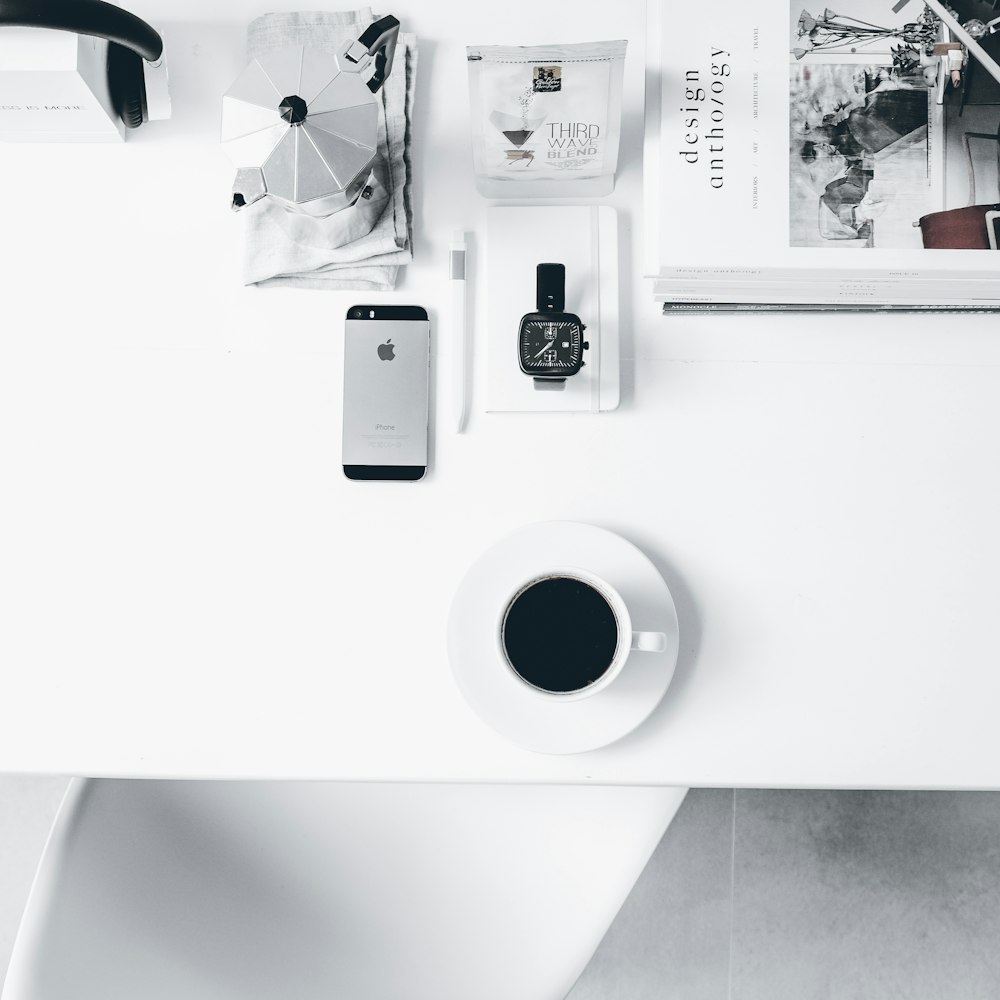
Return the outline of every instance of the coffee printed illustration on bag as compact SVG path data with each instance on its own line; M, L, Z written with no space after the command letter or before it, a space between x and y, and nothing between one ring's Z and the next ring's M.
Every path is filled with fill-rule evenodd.
M499 181L501 192L518 196L533 193L529 190L535 181L587 182L589 193L606 193L613 189L620 134L622 76L626 41L545 47L472 47L468 49L472 112L473 149L477 179L482 192L496 195ZM502 186L511 181L511 191L503 192Z

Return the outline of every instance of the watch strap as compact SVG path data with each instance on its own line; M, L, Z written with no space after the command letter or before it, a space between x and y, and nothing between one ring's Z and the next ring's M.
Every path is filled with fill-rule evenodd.
M536 308L538 312L563 312L565 304L565 265L558 263L539 263L536 269Z
M564 390L566 382L566 378L555 378L533 377L534 387L536 390L547 391L560 391Z

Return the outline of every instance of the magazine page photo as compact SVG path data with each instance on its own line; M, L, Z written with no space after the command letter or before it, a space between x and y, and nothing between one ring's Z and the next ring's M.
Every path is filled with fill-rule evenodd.
M847 0L832 8L803 8L799 0L792 0L789 84L789 241L791 246L854 249L996 249L991 225L999 208L998 165L1000 158L997 105L976 103L976 76L991 78L966 55L936 11L916 0L903 4L889 0Z

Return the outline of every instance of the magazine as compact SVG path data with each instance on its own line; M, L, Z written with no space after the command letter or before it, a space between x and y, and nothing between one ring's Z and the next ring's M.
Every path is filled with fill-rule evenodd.
M650 0L645 171L646 273L654 277L655 298L667 309L751 308L1000 308L1000 106L995 102L1000 76L1000 8L1000 2L972 0L945 5L936 0L846 0L833 9L802 8L802 0L752 4L741 0L717 0L708 8Z

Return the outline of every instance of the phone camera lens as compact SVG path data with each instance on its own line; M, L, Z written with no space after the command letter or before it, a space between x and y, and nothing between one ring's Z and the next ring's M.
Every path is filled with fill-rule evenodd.
M363 317L363 311L359 309L354 311L354 317L359 319Z

